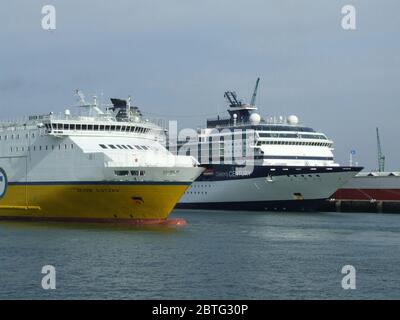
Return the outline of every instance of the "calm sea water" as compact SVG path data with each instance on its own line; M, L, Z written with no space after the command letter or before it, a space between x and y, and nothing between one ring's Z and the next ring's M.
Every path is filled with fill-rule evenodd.
M0 222L0 298L47 299L104 299L270 299L287 298L291 299L312 298L366 299L400 298L400 215L381 214L319 213L261 213L247 212L177 211L171 216L186 218L188 226L181 228L140 228L105 225L9 222ZM56 268L56 290L46 291L41 288L41 267L50 264ZM343 290L341 286L341 267L349 264L356 268L356 290Z

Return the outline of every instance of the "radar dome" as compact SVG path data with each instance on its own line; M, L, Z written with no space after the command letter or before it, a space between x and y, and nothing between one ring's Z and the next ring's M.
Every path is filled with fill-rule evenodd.
M252 124L259 124L261 120L261 116L257 113L253 113L251 114L249 119Z
M287 119L288 124L293 125L297 125L299 122L299 120L297 116L295 115L290 115Z

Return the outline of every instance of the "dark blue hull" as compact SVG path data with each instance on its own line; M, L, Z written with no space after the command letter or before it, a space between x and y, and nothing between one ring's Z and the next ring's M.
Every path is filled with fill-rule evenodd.
M189 203L178 203L175 208L180 209L192 209L215 210L229 210L252 211L275 211L306 212L317 211L328 200L324 199L314 199L312 200L295 200L273 201L263 201L241 202L229 202Z

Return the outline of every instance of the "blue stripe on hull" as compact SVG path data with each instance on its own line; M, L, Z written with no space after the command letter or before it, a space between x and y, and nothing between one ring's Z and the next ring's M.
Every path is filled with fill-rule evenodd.
M317 211L326 201L326 199L314 199L312 200L292 200L272 201L230 202L219 202L197 203L178 203L175 208L178 209L192 209L215 210L230 210L253 211L288 211L292 212L311 211Z

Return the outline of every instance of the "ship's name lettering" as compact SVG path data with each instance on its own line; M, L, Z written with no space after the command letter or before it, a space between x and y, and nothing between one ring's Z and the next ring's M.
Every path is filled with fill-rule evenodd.
M84 192L89 193L93 192L104 193L115 193L120 191L118 189L106 188L94 188L96 189L90 188L79 188L78 187L77 192Z
M247 176L251 175L251 171L237 170L236 171L232 171L226 172L228 171L221 172L217 172L216 176L221 177L230 177L243 176Z

